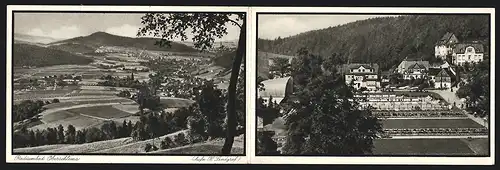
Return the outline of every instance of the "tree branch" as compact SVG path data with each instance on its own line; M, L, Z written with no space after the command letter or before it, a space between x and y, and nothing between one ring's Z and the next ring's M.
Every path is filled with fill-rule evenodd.
M242 26L237 22L231 19L228 19L228 21L232 22L241 29L242 29Z

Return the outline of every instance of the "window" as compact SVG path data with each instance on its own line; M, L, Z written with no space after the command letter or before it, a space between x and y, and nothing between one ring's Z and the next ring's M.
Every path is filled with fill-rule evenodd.
M468 47L467 50L467 52L472 52L473 48L472 47Z
M471 55L468 55L468 60L471 60Z

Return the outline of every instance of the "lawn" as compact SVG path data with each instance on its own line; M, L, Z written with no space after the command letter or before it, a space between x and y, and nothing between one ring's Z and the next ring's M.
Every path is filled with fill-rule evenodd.
M69 112L83 114L87 115L92 116L103 118L105 119L118 118L129 116L131 115L131 114L115 108L113 106L109 105L105 106L101 106L85 107L72 109L66 110Z
M412 128L482 128L482 126L472 120L468 119L385 119L387 120L382 120L383 128L386 129Z
M373 153L376 155L474 155L474 151L470 149L467 143L460 139L378 139L374 141L374 148Z

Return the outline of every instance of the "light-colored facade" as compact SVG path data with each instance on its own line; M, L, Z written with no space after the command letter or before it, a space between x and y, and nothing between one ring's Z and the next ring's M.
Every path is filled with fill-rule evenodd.
M360 102L361 107L366 107L370 106L377 110L418 110L416 109L425 110L445 110L449 109L448 105L440 101L429 96L419 96L421 97L399 95L393 94L368 94L364 95L356 95L356 97L362 97L367 100Z
M403 79L407 79L408 80L413 78L414 79L423 79L427 78L427 71L429 67L429 62L427 61L413 61L405 59L400 63L395 71L395 72L399 73L403 75Z
M376 64L345 64L343 73L344 71L345 80L346 84L350 85L352 81L354 88L359 89L364 87L365 88L369 90L375 90L379 88L380 88L380 83L378 73L378 65Z
M484 51L484 47L480 44L459 44L454 48L453 52L452 57L453 64L461 66L465 64L466 63L477 63L483 61Z
M446 56L451 55L453 50L453 47L458 41L457 37L452 33L447 32L436 44L435 47L435 56L436 58L440 58L444 60L446 59Z

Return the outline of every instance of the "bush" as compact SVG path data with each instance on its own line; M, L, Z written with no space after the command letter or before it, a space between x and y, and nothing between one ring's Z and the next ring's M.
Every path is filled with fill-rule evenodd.
M59 103L60 102L59 99L55 98L56 99L53 99L52 103Z
M187 143L192 144L204 141L206 140L206 137L203 136L199 134L195 133L194 133L190 131L189 133L188 131L188 137L187 135L188 141L189 142Z
M153 146L149 143L147 143L144 148L145 153L146 152L150 152Z
M152 151L157 151L159 149L156 145L152 145Z
M178 133L180 134L176 135L175 140L175 144L178 146L183 146L188 144L188 140L186 140L184 133Z

